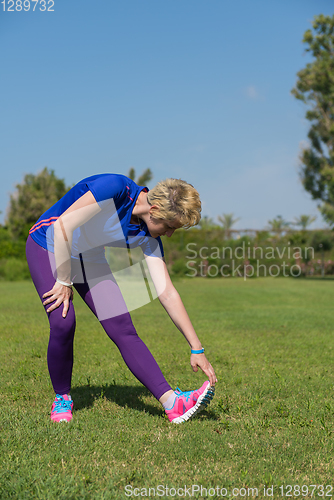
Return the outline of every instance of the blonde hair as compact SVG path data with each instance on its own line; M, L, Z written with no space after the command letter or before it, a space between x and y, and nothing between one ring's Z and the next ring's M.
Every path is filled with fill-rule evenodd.
M159 206L154 211L153 217L157 219L171 221L178 220L182 227L187 228L197 225L201 218L201 203L199 194L195 188L190 184L180 179L170 178L159 182L147 195L148 204Z

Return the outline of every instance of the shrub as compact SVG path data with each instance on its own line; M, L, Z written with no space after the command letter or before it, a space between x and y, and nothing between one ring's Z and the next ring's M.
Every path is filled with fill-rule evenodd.
M190 272L189 271L186 266L187 262L184 258L180 258L173 263L171 267L171 271L173 275L183 276Z
M310 242L315 251L319 251L322 248L323 251L327 251L331 250L334 244L333 238L333 234L331 233L326 233L323 231L318 231L313 233L312 238ZM322 247L319 246L322 245Z
M12 281L25 280L30 278L30 274L27 262L24 260L11 257L12 258L4 259L0 260L0 279L5 280Z

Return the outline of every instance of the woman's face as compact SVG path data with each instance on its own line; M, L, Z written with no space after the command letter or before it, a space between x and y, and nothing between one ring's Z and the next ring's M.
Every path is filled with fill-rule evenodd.
M147 226L150 233L153 238L157 238L158 236L162 236L167 235L165 236L171 237L175 230L181 227L181 226L178 221L167 221L159 219L154 219L151 215L150 217Z

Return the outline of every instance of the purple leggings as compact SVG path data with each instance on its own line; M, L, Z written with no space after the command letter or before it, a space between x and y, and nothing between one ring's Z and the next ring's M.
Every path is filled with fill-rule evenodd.
M79 283L74 283L74 287L94 314L101 319L101 314L96 313L98 308L114 310L108 319L99 320L102 326L110 338L117 346L127 366L138 380L158 399L166 392L171 390L154 358L144 343L138 336L124 302L123 298L107 263L86 265L84 269L79 259L72 259L72 274L80 276ZM62 305L50 313L47 313L50 325L50 336L47 355L48 367L54 391L58 394L65 394L70 392L73 363L73 344L75 329L75 313L72 300L66 318L62 317ZM33 281L41 300L44 293L52 289L55 282L53 261L55 256L40 246L29 236L27 241L26 250L28 264ZM93 288L88 285L87 281L94 284Z

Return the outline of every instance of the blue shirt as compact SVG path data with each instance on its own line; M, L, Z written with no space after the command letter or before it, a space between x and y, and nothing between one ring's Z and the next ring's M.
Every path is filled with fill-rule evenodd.
M85 254L85 260L97 262L104 259L104 247L109 246L123 248L141 247L145 255L151 255L160 257L164 255L162 243L160 237L152 238L145 223L138 225L130 223L132 212L139 194L143 189L147 192L148 188L140 186L125 176L117 174L99 174L84 179L78 183L55 204L43 214L29 232L31 236L38 245L54 253L54 222L76 201L87 192L91 191L96 201L102 210L87 222L74 230L72 242L72 257L79 258L79 254Z

